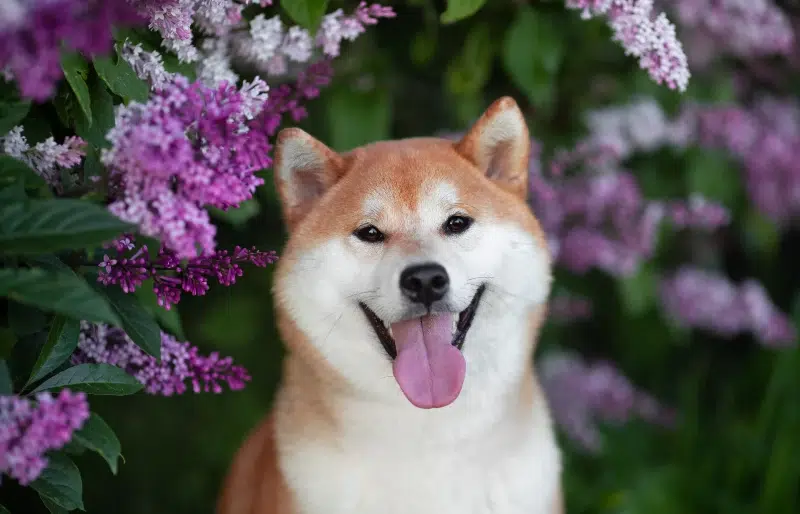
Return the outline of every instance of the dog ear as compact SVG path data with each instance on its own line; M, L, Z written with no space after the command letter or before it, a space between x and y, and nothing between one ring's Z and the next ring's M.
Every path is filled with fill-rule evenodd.
M528 181L528 164L530 148L530 137L524 117L516 102L510 97L503 97L493 102L455 147L459 153L473 163L490 179L504 189L523 199L527 197Z
M286 227L291 231L328 189L336 183L341 176L344 166L343 157L301 129L295 128L286 128L278 134L273 168L276 187L279 194Z

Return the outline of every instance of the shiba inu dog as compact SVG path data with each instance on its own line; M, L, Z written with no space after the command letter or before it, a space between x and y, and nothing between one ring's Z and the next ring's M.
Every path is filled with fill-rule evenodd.
M560 483L560 457L545 399L533 371L532 356L551 284L551 264L544 233L526 204L530 140L524 117L513 99L506 97L495 101L459 142L427 137L378 142L339 155L300 129L284 129L277 139L274 173L290 238L277 268L274 293L280 332L289 352L273 412L249 437L235 457L219 499L218 514L558 514L563 512Z

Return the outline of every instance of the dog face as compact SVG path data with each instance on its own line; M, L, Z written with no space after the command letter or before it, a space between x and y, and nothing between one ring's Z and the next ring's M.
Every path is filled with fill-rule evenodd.
M300 335L283 333L288 346L315 356L327 369L363 393L424 408L446 407L461 395L484 394L514 379L516 371L527 366L533 339L531 316L545 302L550 286L550 261L542 231L526 204L529 140L524 118L512 99L506 98L496 101L460 142L425 138L376 143L339 155L299 129L287 129L279 136L274 170L290 239L279 265L275 290L279 315L285 317Z

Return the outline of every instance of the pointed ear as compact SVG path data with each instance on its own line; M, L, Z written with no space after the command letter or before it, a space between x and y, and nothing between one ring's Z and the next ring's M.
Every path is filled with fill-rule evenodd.
M515 101L510 97L502 97L494 102L471 128L456 146L458 152L477 166L487 177L496 182L499 186L524 200L527 196L528 182L528 163L530 148L530 139L528 129L523 115Z
M338 181L344 170L344 160L340 155L299 128L289 128L283 130L278 134L273 168L276 187L280 198L285 223L289 231L309 212L326 191Z

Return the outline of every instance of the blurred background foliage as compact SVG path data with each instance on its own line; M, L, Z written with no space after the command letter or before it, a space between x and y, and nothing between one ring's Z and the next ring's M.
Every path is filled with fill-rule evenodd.
M552 348L568 348L614 361L634 383L676 408L680 418L672 431L637 422L604 428L605 444L601 455L586 455L564 437L567 510L572 514L800 513L800 352L796 349L768 350L745 335L728 340L706 333L681 331L670 325L658 309L654 272L673 263L682 241L676 236L661 238L658 255L633 277L619 281L597 271L578 276L559 271L556 282L596 300L594 314L590 320L564 326L547 325L537 354ZM308 105L309 115L299 126L339 151L377 140L462 131L492 101L502 95L513 95L528 117L532 134L549 151L572 144L585 134L584 115L590 109L625 103L638 96L654 97L667 113L676 113L682 101L721 102L735 99L734 86L740 63L724 60L693 76L684 95L654 83L613 40L603 20L585 20L558 1L490 1L473 16L448 25L440 22L444 1L412 0L390 3L399 15L361 37L336 61L334 83ZM84 474L86 510L91 513L211 513L223 474L240 442L270 407L281 370L282 347L275 330L270 292L273 269L250 269L233 288L212 288L204 298L187 298L178 306L187 338L205 351L217 350L249 368L254 380L241 392L168 398L139 395L120 400L97 396L91 405L118 433L125 459L116 478L95 454L76 457ZM629 163L648 197L699 191L732 209L734 223L713 236L724 242L721 266L732 278L753 277L762 280L776 304L800 323L800 305L794 295L800 288L800 233L790 228L780 230L751 212L735 165L723 154L693 150L680 155L664 149ZM241 209L218 215L220 248L238 245L280 250L285 240L269 170L266 185ZM796 78L787 78L777 93L799 92ZM5 492L33 495L10 482L2 484ZM330 1L328 11L358 3Z

